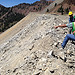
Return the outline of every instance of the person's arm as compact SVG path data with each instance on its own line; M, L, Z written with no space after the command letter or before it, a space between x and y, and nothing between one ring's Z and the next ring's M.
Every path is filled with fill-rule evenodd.
M55 26L55 28L62 27L67 27L66 24L62 24L64 25Z

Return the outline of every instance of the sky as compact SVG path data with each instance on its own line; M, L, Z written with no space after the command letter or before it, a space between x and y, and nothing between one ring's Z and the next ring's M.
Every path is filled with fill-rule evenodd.
M11 7L17 5L21 3L32 3L37 1L41 1L39 0L0 0L0 4L6 7Z

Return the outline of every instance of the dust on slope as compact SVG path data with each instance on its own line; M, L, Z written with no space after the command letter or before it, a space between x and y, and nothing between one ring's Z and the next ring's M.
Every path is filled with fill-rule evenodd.
M9 38L7 42L2 44L1 46L0 44L0 74L3 75L19 75L17 74L24 75L39 75L37 74L42 75L57 75L55 74L59 75L60 74L65 75L69 74L67 75L74 75L75 71L75 63L74 65L75 59L75 46L69 41L65 49L63 50L62 50L60 45L64 38L64 37L68 32L68 28L63 28L65 29L59 28L55 30L54 27L56 25L61 24L59 23L63 24L64 22L65 16L63 16L63 20L62 21L62 16L58 16L46 14L41 15L37 17L34 21L27 25L19 32L10 39Z

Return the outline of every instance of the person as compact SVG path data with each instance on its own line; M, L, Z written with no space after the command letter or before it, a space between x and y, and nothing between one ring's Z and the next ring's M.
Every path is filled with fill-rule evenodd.
M62 44L61 45L63 49L64 49L69 39L70 40L75 41L75 15L74 17L74 22L68 23L70 24L65 24L57 26L54 27L56 28L61 27L65 27L72 28L72 33L74 34L67 34Z
M72 14L71 10L68 14L69 16L69 23L74 22L73 12ZM70 28L69 32L71 35L72 28Z
M69 23L74 22L73 12L72 14L71 10L68 14L69 16Z

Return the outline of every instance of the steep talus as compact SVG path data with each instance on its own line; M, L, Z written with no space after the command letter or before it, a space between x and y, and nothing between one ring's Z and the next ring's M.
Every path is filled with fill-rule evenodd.
M28 24L35 20L36 17L40 15L41 14L30 12L32 13L30 13L24 18L19 22L12 27L5 31L4 33L0 34L0 44L1 44L11 37L13 36L21 30ZM13 33L12 34L12 32L13 32Z
M45 14L41 14L35 18L32 22L26 25L25 26L25 27L13 36L4 43L3 42L0 46L0 75L74 75L75 73L75 45L70 42L72 41L69 41L64 50L62 49L61 48L61 44L66 34L68 34L68 28L62 28L54 29L54 26L57 25L61 24L66 23L68 22L65 17L66 16L55 15Z

